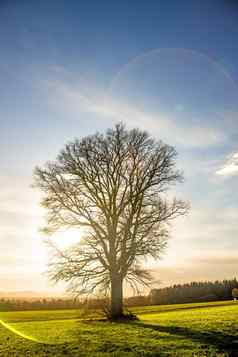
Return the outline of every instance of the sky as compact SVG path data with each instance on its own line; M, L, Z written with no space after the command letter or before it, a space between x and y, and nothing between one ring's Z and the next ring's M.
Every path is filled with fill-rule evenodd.
M0 232L0 291L29 290L52 293L59 291L63 287L52 287L45 274L48 260L48 252L39 230L44 221L44 211L39 207L40 193L32 188L34 167L55 159L60 149L69 141L75 138L103 131L122 120L128 128L137 127L147 130L152 136L174 146L178 153L177 165L184 173L185 181L169 193L189 201L191 205L190 213L173 224L167 251L161 261L146 263L162 286L196 280L209 280L231 278L238 275L238 189L238 2L234 0L178 1L72 1L1 0L0 5ZM60 232L54 238L60 246L65 246L79 238L81 233L72 232L68 234Z

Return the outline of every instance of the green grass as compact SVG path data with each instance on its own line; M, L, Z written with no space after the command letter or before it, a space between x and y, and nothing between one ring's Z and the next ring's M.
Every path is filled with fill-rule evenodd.
M0 356L14 356L18 357L33 356L45 357L70 356L115 357L154 356L174 356L213 357L238 356L238 303L233 302L223 302L190 304L155 306L142 307L133 309L138 315L140 320L136 322L124 323L115 323L96 321L84 321L81 311L77 310L6 312L0 314L0 318L7 322L11 328L30 337L37 339L38 343L21 337L0 325Z

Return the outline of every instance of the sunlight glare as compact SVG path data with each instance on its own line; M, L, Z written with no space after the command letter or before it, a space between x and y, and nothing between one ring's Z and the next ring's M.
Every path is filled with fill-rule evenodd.
M79 242L82 237L82 233L83 233L82 229L67 229L69 230L60 231L54 234L51 238L51 239L55 245L56 244L58 248L64 249L69 247L72 245L79 243Z

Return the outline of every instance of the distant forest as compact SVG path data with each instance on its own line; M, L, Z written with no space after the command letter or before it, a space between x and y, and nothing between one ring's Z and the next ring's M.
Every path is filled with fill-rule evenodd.
M73 299L57 298L7 298L3 297L5 298L0 298L0 311L18 311L33 310L37 310L70 309L75 309L83 307L82 301L77 300Z
M210 282L212 281L197 282L193 282L185 284L180 285L172 285L174 286L158 289L152 289L150 293L150 304L154 305L159 304L168 304L200 302L205 301L227 300L232 299L232 288L238 288L238 282L236 278L235 279Z
M218 281L212 282L208 281L202 282L193 282L185 284L180 284L158 289L152 289L147 296L133 296L125 299L125 306L127 307L151 305L186 303L201 302L223 300L228 300L232 299L232 288L238 288L238 282L236 278L229 280ZM35 298L31 299L17 298L0 298L0 311L23 310L69 309L85 308L91 308L96 309L102 307L102 301L99 299L92 299L84 300L67 298Z

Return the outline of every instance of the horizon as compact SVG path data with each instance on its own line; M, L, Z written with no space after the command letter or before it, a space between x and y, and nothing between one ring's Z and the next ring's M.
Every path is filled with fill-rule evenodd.
M52 299L56 298L61 299L74 299L74 295L69 292L61 291L50 293L46 291L28 290L20 290L4 291L0 290L0 299L4 298L15 299L37 299L41 298ZM143 294L139 293L135 294L131 294L131 291L127 291L127 294L125 294L125 298L128 298L142 296L149 296L151 290L157 290L169 288L174 288L172 287L179 286L190 285L196 283L212 283L236 280L237 282L237 277L235 276L229 278L220 280L220 279L212 281L208 280L188 281L184 283L177 283L169 285L161 285L157 284L157 286L153 287L149 290L143 292ZM95 299L92 294L91 299Z

